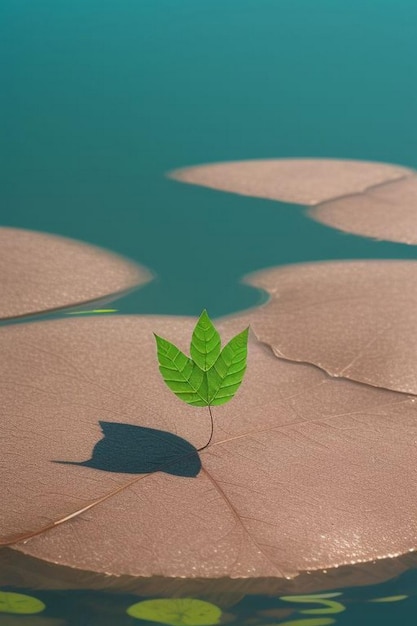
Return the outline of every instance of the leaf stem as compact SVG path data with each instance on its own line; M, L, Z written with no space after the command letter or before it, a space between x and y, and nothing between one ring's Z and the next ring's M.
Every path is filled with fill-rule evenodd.
M208 407L210 416L211 424L211 430L209 439L207 443L202 447L197 450L200 451L201 451L208 447L211 442L213 436L214 428L214 424L213 417L210 404Z

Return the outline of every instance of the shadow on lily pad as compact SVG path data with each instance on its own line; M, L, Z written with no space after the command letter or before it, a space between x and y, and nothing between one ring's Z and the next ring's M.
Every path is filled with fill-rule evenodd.
M145 474L160 471L177 476L188 477L196 477L201 469L201 462L196 448L186 440L172 433L152 428L121 423L99 421L104 436L94 447L91 459L82 462L66 461L53 461L54 463L67 464L87 467L109 472L136 474Z

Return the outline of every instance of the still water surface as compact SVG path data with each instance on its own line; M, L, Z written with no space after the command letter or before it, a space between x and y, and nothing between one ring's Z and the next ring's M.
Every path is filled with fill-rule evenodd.
M198 314L205 306L213 317L260 304L265 297L256 290L238 283L244 274L267 266L327 259L370 258L417 258L416 248L343 234L305 218L303 208L181 185L164 177L167 171L184 166L215 161L281 157L325 157L385 161L417 168L417 125L416 39L417 5L413 0L352 0L348 3L333 0L74 0L3 0L0 10L3 85L2 107L1 224L56 233L94 243L137 260L155 272L158 279L115 304L121 313ZM363 599L350 603L347 610L331 617L338 624L413 623L416 608L417 578L414 572L380 587L342 591L349 598ZM52 592L48 601L52 616L65 617L67 624L103 624L111 617L113 625L138 623L117 610L133 600L79 594L79 603L85 610L60 615ZM371 597L405 594L410 598L383 605L366 603ZM309 615L294 614L288 620L307 619Z

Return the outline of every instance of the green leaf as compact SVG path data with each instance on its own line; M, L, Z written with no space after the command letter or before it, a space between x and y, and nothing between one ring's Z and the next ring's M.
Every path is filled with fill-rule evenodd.
M164 380L167 385L180 399L189 404L196 406L208 406L208 398L207 379L204 372L188 357L172 343L154 334L157 345L157 351L160 371Z
M0 591L0 613L19 614L34 614L42 612L46 607L42 601L35 597L24 594L16 593L14 592Z
M156 622L173 626L208 626L218 624L222 613L221 609L212 603L196 599L182 598L184 599L157 599L145 600L132 605L127 610L127 614L132 617L142 620Z
M209 404L213 406L224 404L233 398L241 383L246 369L248 336L249 328L247 328L237 335L224 347L212 368L207 372L209 396Z
M194 330L191 343L191 353L193 358L189 358L173 344L155 334L158 352L159 368L165 382L172 391L181 399L187 403L196 406L221 405L233 398L242 381L246 368L248 332L248 328L237 335L220 351L220 336L208 316L206 310L202 312Z
M214 364L219 356L221 347L220 336L210 319L205 309L201 314L193 332L190 350L191 356L194 362L201 370L206 371L210 369Z

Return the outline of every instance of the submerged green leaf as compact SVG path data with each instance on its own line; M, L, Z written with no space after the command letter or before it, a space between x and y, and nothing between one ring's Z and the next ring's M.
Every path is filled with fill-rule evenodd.
M330 626L330 624L336 624L336 620L331 617L309 617L306 619L300 619L292 620L289 622L282 622L280 626Z
M196 599L191 598L156 599L145 600L132 605L126 610L128 615L138 619L166 624L170 626L209 626L218 624L222 613L221 609L212 603Z
M42 601L35 597L29 595L5 591L0 591L0 613L21 614L36 614L42 612L46 607Z
M312 594L304 595L282 596L279 599L287 602L318 605L318 608L312 608L300 610L298 611L302 614L320 615L340 613L346 610L345 605L338 601L331 599L342 595L342 592L333 592L329 593ZM334 622L326 622L330 624Z
M237 335L221 350L220 336L211 321L205 309L199 319L193 332L190 351L192 358L188 357L172 343L155 334L160 371L167 386L183 401L194 406L211 406L224 404L234 396L242 381L246 368L248 332L248 328Z

